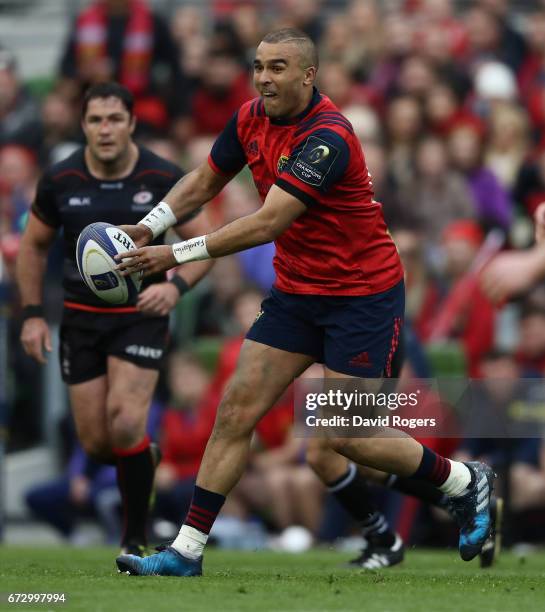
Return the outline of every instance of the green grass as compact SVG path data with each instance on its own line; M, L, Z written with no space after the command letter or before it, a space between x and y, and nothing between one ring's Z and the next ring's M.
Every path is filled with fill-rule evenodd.
M250 553L211 551L207 552L204 578L131 577L117 574L113 562L115 550L106 548L89 549L0 547L0 592L4 597L1 610L81 610L86 612L103 611L213 611L306 611L331 610L336 612L354 610L369 612L441 611L472 612L506 611L529 612L545 609L545 553L534 554L523 561L509 554L503 555L498 565L491 570L480 570L476 562L463 563L454 551L411 551L401 566L378 572L353 571L340 567L349 555L326 551L316 551L300 555L290 555L265 552ZM34 604L30 606L7 604L4 596L10 592L64 592L68 603L61 605Z

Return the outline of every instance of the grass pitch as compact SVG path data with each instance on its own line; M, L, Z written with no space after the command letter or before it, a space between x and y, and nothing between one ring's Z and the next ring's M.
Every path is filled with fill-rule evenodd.
M467 612L511 611L532 612L545 609L545 553L531 555L525 561L505 553L496 567L482 571L475 562L465 563L458 558L456 551L410 551L402 565L386 570L368 572L346 569L341 566L351 556L330 551L315 551L299 555L264 552L249 553L208 550L205 559L205 576L201 578L132 577L117 574L114 563L116 550L109 548L88 549L0 547L0 610L63 610L92 612L183 611L333 611L398 612L432 610ZM65 593L67 602L63 604L8 604L7 593Z

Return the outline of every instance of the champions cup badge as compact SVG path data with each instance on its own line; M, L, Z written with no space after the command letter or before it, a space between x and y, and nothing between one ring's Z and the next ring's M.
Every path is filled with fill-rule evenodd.
M277 171L279 175L282 171L283 171L286 166L286 165L289 160L289 156L282 154L279 158L277 164Z
M319 145L310 151L308 156L308 160L313 164L317 164L325 159L329 156L330 152L329 148L324 145Z

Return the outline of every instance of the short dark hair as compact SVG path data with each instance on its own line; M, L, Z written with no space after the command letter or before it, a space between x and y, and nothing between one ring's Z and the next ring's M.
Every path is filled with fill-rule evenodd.
M115 82L107 82L103 83L100 83L90 86L86 91L83 99L81 115L83 119L86 114L88 106L91 100L99 98L103 98L114 97L119 99L132 117L134 104L134 98L131 92L125 87Z
M284 28L267 33L261 42L272 44L293 42L299 47L304 64L303 68L307 68L313 66L317 69L319 65L318 53L315 45L311 38L302 30L295 28Z

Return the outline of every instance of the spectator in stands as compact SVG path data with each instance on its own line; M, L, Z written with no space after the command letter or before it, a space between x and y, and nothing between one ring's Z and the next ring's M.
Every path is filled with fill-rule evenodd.
M454 14L454 3L450 0L422 0L420 9L416 15L415 36L417 48L425 48L428 43L428 37L437 34L444 42L447 53L451 56L459 56L464 50L466 43L466 33L463 24Z
M483 164L484 146L483 135L477 127L472 124L461 125L452 130L449 139L449 146L451 158L455 168L463 174L473 198L477 219L487 228L498 227L505 230L509 227L512 217L512 204L508 192L502 186L495 174Z
M490 169L500 182L504 189L511 191L519 174L522 165L527 155L529 147L529 127L526 113L520 107L513 105L501 105L492 110L489 123L489 134L484 155L486 167Z
M36 157L33 151L20 145L11 144L0 147L0 225L2 240L9 234L21 235L26 223L27 215L34 197L38 175L38 170Z
M508 0L479 0L479 5L490 12L497 20L500 33L500 45L502 50L501 59L516 72L519 70L525 59L527 52L527 44L524 37L512 23L512 17L514 5Z
M421 140L416 149L416 155L414 176L400 196L405 211L405 216L411 223L422 229L426 240L431 244L435 243L440 239L442 231L452 222L458 219L469 219L475 217L475 210L471 195L464 179L450 168L448 160L448 154L443 140L433 136L427 136Z
M73 26L63 53L60 69L59 91L70 100L78 100L86 86L99 82L114 80L128 88L135 97L135 114L141 127L164 132L169 126L169 122L183 116L188 112L184 79L179 67L177 50L165 21L152 11L147 0L95 0L80 12Z
M472 85L470 76L462 68L457 60L460 55L459 53L453 54L451 50L452 39L444 34L442 27L437 23L425 29L425 36L417 38L416 47L423 57L430 61L441 80L454 90L456 95L460 100L464 100L470 91Z
M413 179L414 161L416 144L422 133L423 127L423 120L421 108L417 100L410 96L400 96L393 99L387 107L386 122L387 145L388 149L389 172L396 189L402 192Z
M7 144L18 144L36 150L40 143L40 133L39 108L37 103L20 81L17 69L15 56L8 50L0 47L0 146Z
M398 78L400 67L403 59L413 52L413 29L412 22L400 13L393 11L384 20L383 30L384 48L369 76L369 85L375 93L376 99L383 102L391 96Z
M58 93L52 92L47 95L43 101L41 110L42 120L42 133L40 153L41 164L45 166L60 162L71 154L81 145L80 140L79 115L72 104L65 98Z
M429 92L437 82L437 76L433 64L422 55L413 54L408 56L401 62L399 75L397 81L397 88L399 92L413 97L423 103Z
M347 35L348 45L344 59L345 63L359 82L365 81L371 74L374 66L381 54L385 43L383 23L380 11L380 3L375 0L353 0L349 3L346 13L348 22Z
M275 27L292 27L297 28L305 32L316 44L320 43L323 30L323 22L320 13L320 8L321 0L281 0L278 3L280 11Z
M198 136L209 135L216 135L221 132L236 110L246 101L256 96L255 90L250 85L249 76L245 63L244 49L234 30L226 24L217 27L211 41L210 46L199 84L194 91L191 113L194 135Z
M523 47L524 43L520 44L520 38L505 20L500 19L500 16L482 5L476 5L469 9L465 16L465 21L468 37L468 43L466 51L466 59L468 67L473 67L484 61L497 60L502 62L516 72L522 63L525 51Z
M469 112L465 107L462 100L458 95L456 90L450 83L443 81L439 81L429 90L425 100L425 113L429 128L431 132L438 136L445 137L458 125L471 124L472 122L480 126L481 122L479 118Z
M120 509L120 497L117 489L115 468L97 463L88 457L80 446L76 443L64 474L57 479L32 487L25 495L26 503L34 515L51 526L65 539L73 545L80 545L88 543L76 527L83 517L98 519L104 531L106 543L113 544L118 542L121 529L119 513Z
M365 143L365 157L368 169L371 175L374 195L375 199L382 204L384 216L389 228L405 226L413 220L411 209L406 207L392 177L389 173L387 154L385 147L378 142L370 141Z
M266 29L262 13L257 3L244 2L236 6L231 15L231 22L237 35L243 46L245 58L248 65L252 65L255 53L255 49L264 36Z
M320 68L318 82L320 91L329 97L340 110L344 112L344 109L348 106L364 100L364 96L360 95L358 100L358 88L347 67L339 61L323 63Z
M200 71L190 70L188 65L186 64L188 55L195 46L206 48L206 24L203 12L198 6L190 5L182 5L175 11L171 21L171 33L180 53L180 63L183 73L188 77L198 78ZM201 68L202 64L198 66Z

